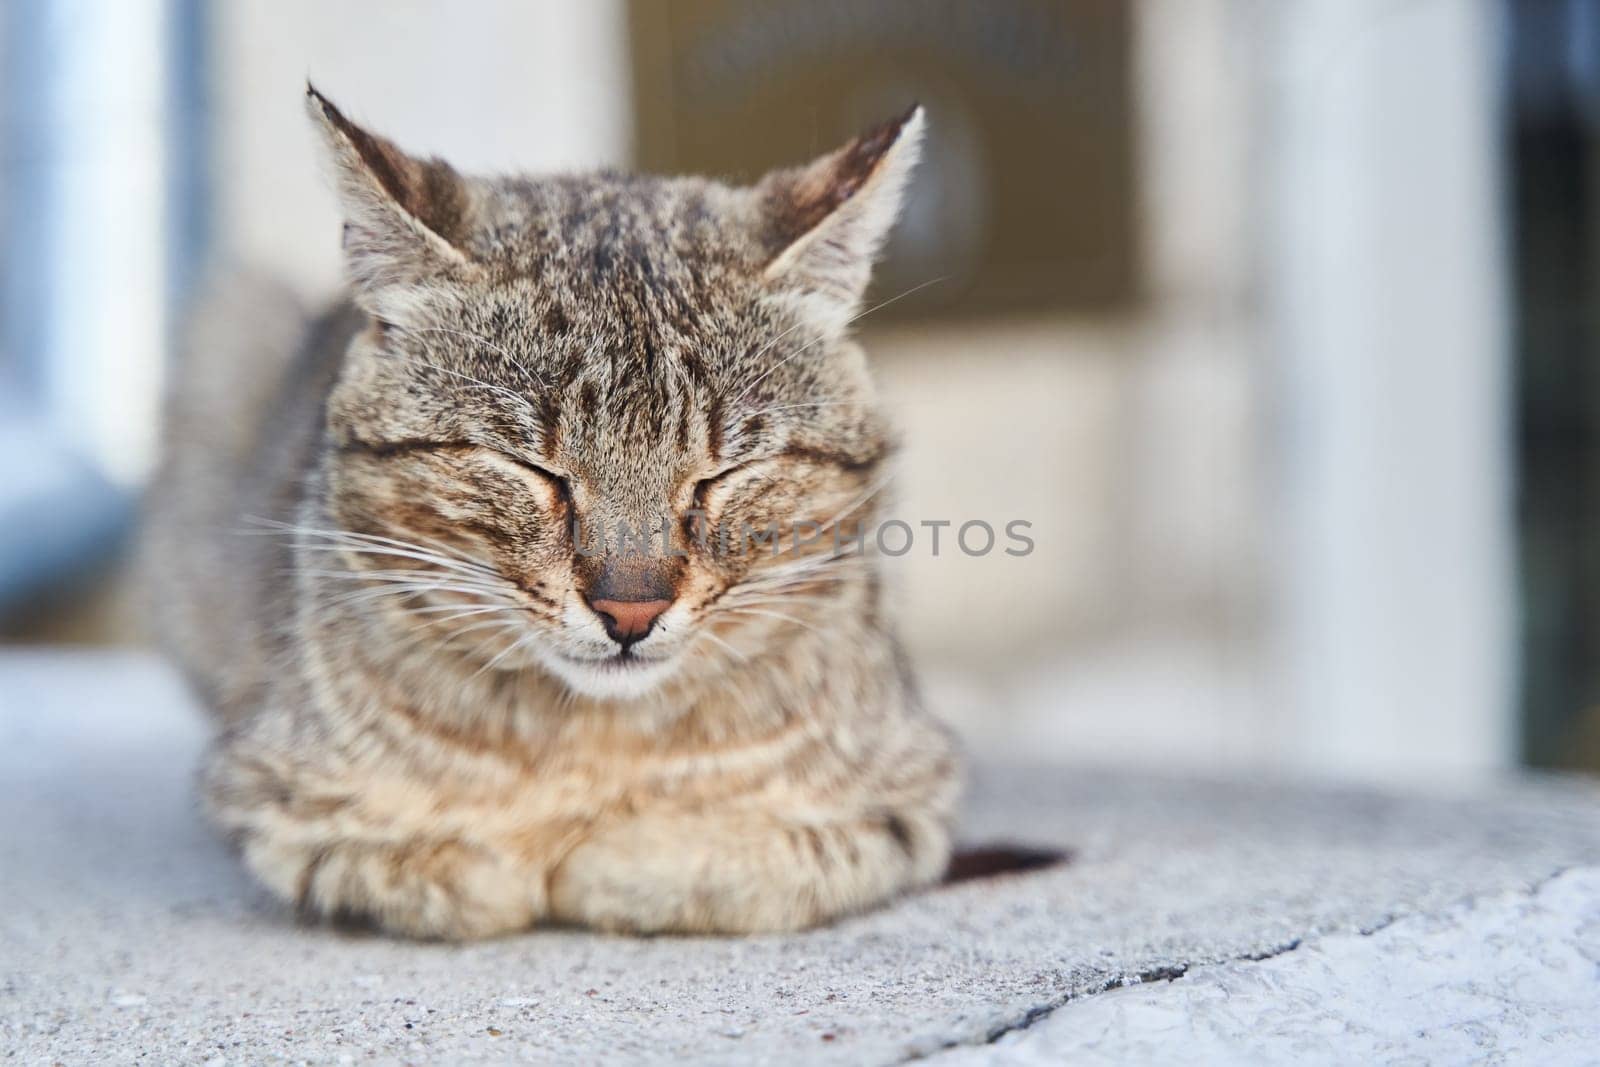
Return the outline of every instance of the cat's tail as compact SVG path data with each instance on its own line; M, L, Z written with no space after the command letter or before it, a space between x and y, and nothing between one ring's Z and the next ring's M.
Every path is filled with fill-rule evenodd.
M241 656L253 637L241 611L242 591L238 538L228 532L239 525L245 487L252 479L253 456L266 446L272 413L301 347L308 320L307 309L288 286L256 270L214 271L193 306L169 369L160 464L145 501L138 560L151 630L213 708L225 703L221 665Z
M191 307L169 375L165 420L165 458L170 462L203 455L208 461L245 461L300 346L310 319L310 312L288 285L265 272L246 267L215 271Z

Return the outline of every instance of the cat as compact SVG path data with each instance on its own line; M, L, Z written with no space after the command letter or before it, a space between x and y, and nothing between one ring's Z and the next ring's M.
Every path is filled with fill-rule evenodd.
M948 732L924 711L886 609L879 566L862 534L880 507L895 441L851 326L917 157L925 116L917 107L805 166L776 171L750 186L604 172L567 177L469 177L363 129L308 84L306 107L327 148L341 203L348 300L310 321L260 287L210 304L177 372L164 467L153 495L150 534L165 642L219 723L201 775L205 807L259 881L310 920L355 921L414 938L475 939L555 923L625 932L742 934L800 929L868 908L941 877L947 863L962 770Z

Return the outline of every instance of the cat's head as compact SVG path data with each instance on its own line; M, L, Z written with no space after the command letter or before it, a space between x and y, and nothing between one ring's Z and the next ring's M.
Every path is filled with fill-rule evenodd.
M323 464L326 507L350 547L350 564L380 586L369 603L497 670L541 667L585 696L639 697L692 664L712 670L799 633L815 606L845 587L854 541L882 484L892 443L862 355L848 334L917 155L924 117L916 108L806 166L775 172L750 187L606 173L552 178L462 176L441 160L415 158L352 122L313 89L307 104L330 149L345 216L343 244L351 290L372 323L351 345L328 407L329 445ZM776 531L779 552L760 540Z

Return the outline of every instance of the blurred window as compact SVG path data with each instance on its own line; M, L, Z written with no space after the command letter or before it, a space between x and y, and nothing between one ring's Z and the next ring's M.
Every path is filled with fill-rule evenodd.
M197 256L202 226L198 106L201 0L10 0L0 17L6 98L3 132L6 165L0 172L5 247L0 358L0 613L113 553L130 525L133 498L154 465L170 307Z
M876 279L876 303L934 280L941 282L883 309L882 318L1006 312L1112 313L1128 311L1137 294L1131 6L1121 0L679 0L636 0L630 5L636 115L636 163L645 171L751 178L767 167L794 164L844 143L850 136L919 102L932 114L923 162Z

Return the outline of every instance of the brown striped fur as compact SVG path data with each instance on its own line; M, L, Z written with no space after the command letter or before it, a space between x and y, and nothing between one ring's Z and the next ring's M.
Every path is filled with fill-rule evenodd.
M467 939L558 921L626 931L753 932L799 928L877 904L944 871L958 774L948 737L922 711L884 611L875 559L833 553L831 539L776 555L698 534L807 522L856 530L876 511L893 444L861 352L847 334L917 151L923 116L915 110L812 164L742 189L704 180L602 175L468 178L363 130L312 90L307 107L328 144L342 199L352 300L309 325L298 358L283 360L213 311L177 381L169 453L150 532L169 642L222 724L203 776L207 807L262 882L309 917L361 919L405 935ZM665 591L674 603L624 660L584 596L601 587ZM572 530L659 529L664 516L674 556L657 535L649 555L580 554ZM196 386L231 376L279 380L274 401ZM245 359L272 366L206 372L202 363Z

